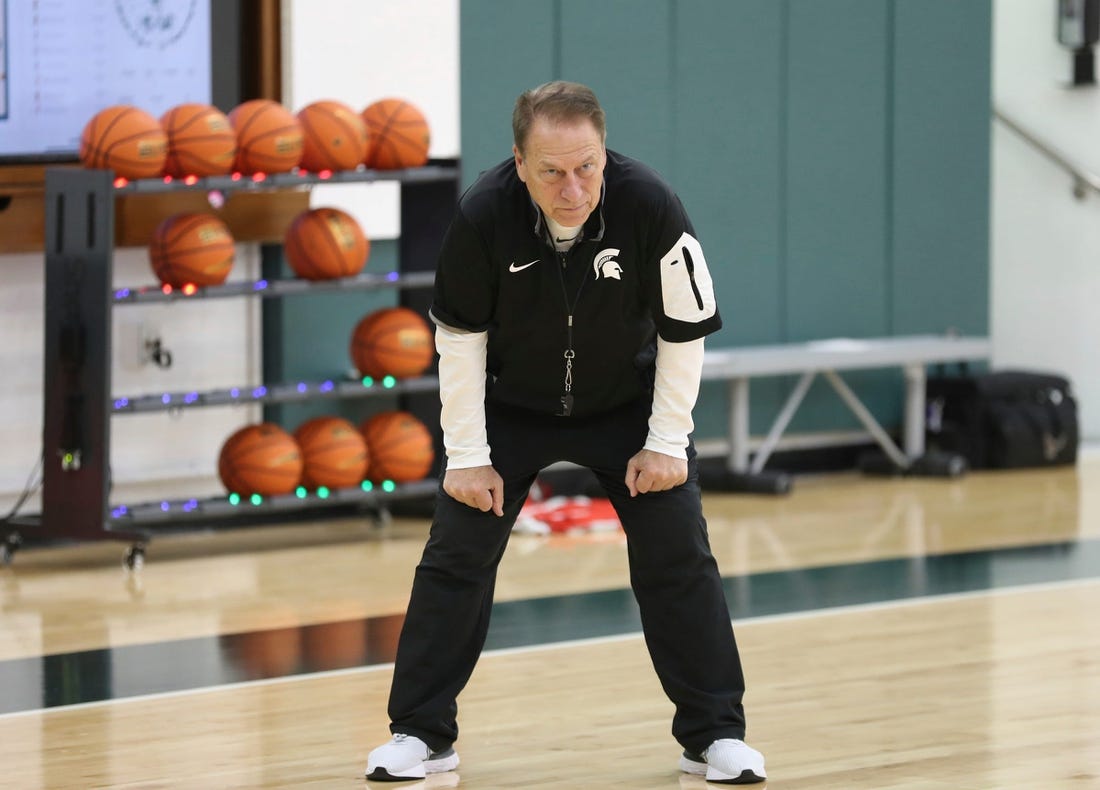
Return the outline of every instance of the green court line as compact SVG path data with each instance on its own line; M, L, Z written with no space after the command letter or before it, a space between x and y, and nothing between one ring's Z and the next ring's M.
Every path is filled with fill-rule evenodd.
M393 662L402 614L383 617L282 629L159 642L0 661L0 714L208 687L253 680ZM858 605L906 600L1065 581L1100 578L1100 539L1085 540L836 565L726 577L722 581L734 620ZM629 588L495 603L486 647L487 651L636 633L642 630L636 604ZM301 647L337 638L346 640L337 665L330 656L311 655Z

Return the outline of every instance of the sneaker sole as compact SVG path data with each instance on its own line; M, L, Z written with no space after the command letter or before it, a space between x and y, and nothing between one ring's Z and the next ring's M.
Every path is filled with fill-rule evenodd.
M681 771L690 774L695 775L706 776L708 765L702 761L690 759L686 756L681 756L679 766Z
M425 772L422 770L411 770L404 774L395 775L388 772L385 768L380 767L365 775L366 780L385 782L394 782L411 781L425 778Z
M445 752L431 756L424 764L425 772L428 774L441 773L454 770L459 766L459 758L456 751L449 749Z
M750 769L745 769L739 776L729 776L711 767L705 762L700 762L681 755L680 762L680 769L685 773L694 775L705 776L707 783L726 784L758 784L766 781L766 776L758 775Z
M391 773L384 767L379 767L366 774L365 778L372 781L391 782L411 781L425 778L427 774L441 773L454 770L459 764L459 757L452 748L431 758L405 772Z

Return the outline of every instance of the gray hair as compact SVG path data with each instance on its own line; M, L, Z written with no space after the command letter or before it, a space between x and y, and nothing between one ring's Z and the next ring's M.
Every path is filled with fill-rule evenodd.
M599 134L602 142L606 141L606 118L605 113L593 91L583 84L557 80L523 92L516 100L512 119L514 142L518 150L522 153L531 128L536 118L544 118L553 122L571 121L589 119Z

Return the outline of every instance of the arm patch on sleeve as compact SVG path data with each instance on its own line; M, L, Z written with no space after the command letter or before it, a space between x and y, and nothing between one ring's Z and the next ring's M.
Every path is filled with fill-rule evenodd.
M712 281L701 245L691 234L684 232L672 247L660 260L660 275L663 312L667 318L688 323L700 323L714 316L717 310Z

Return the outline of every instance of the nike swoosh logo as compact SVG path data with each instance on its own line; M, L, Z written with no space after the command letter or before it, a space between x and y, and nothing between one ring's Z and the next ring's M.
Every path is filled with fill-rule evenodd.
M513 273L521 271L534 265L539 262L540 259L536 259L526 264L518 265L513 261L509 267L509 271Z

